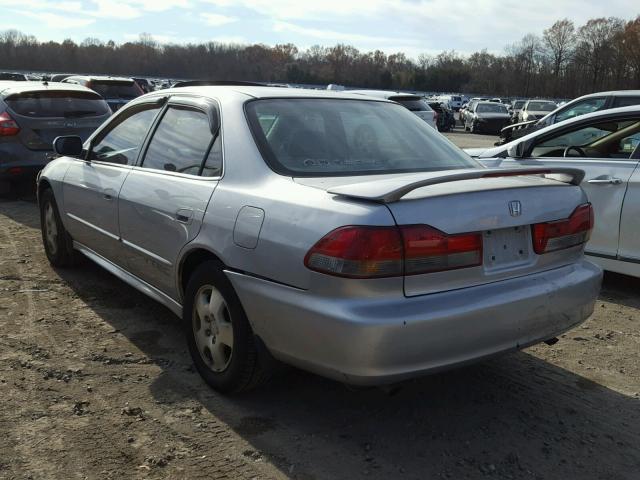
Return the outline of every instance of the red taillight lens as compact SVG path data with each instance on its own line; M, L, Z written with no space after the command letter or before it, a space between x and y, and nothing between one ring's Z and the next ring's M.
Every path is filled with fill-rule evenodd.
M307 253L304 264L309 268L320 272L338 276L354 278L365 278L386 277L402 275L402 243L398 229L394 227L381 227L347 226L336 229L325 236Z
M411 275L476 266L482 265L482 235L478 233L448 235L432 227L423 225L400 226L404 242L405 264L405 275Z
M434 228L424 225L411 225L398 227L382 227L350 226L338 228L325 236L307 253L304 263L309 269L332 275L353 278L373 278L412 275L482 265L482 234L448 235Z
M589 239L591 231L594 225L594 214L591 204L583 204L576 208L569 218L551 222L536 224L532 226L532 231L534 251L538 254L541 254L568 248L586 243Z
M6 112L2 112L0 115L0 136L10 136L15 135L20 132L20 128L13 118Z

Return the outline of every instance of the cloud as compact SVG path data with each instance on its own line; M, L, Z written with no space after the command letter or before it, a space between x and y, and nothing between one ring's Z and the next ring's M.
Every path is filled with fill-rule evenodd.
M37 13L33 12L22 12L22 14L38 21L50 28L60 29L63 30L85 27L95 22L95 19L87 18L74 17L67 15L62 15L46 12Z
M236 17L232 17L220 14L212 13L201 13L200 16L206 24L213 26L220 26L229 24L237 21L238 19Z

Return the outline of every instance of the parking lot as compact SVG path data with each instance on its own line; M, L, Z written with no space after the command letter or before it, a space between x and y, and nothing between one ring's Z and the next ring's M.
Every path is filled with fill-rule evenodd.
M0 407L0 478L293 478L297 479L372 478L636 479L640 470L640 312L640 280L607 273L595 313L586 323L563 336L555 346L541 345L462 369L408 382L392 389L355 389L286 367L267 387L239 396L224 397L209 389L194 371L176 317L162 307L88 261L73 270L53 270L46 261L41 244L37 208L32 195L15 200L0 200L0 389L3 401ZM496 137L455 132L446 135L461 147L491 146Z

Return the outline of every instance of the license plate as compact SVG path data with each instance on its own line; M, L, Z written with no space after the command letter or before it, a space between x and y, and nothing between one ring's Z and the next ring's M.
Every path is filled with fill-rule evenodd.
M521 265L529 262L531 250L531 242L530 229L527 225L502 229L490 230L483 232L483 253L485 269L492 270L505 269Z

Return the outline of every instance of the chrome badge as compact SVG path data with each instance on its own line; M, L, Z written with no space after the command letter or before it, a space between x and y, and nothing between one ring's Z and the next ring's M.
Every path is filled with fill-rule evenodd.
M516 217L521 215L522 211L521 202L517 200L513 200L515 201L510 201L508 205L509 207L509 211L511 216Z

